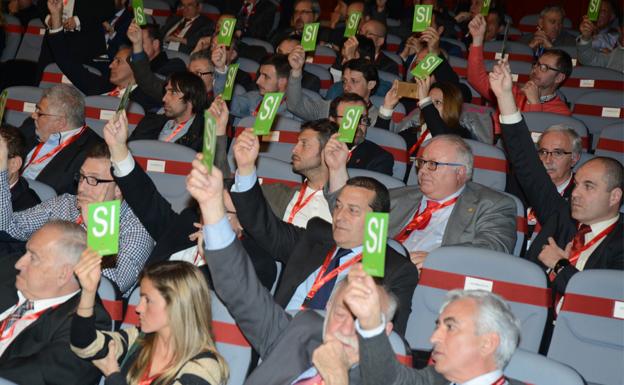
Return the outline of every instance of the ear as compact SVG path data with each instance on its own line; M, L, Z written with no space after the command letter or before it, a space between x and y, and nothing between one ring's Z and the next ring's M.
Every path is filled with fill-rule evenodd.
M393 323L388 321L385 327L385 334L389 336L393 330Z
M281 90L286 90L288 83L288 78L278 78L278 88Z
M580 158L580 154L577 154L573 153L572 156L572 168L579 162Z
M64 286L68 281L74 277L73 273L73 269L71 265L67 264L64 264L59 270L57 278L57 282L58 286Z
M623 192L621 188L615 188L610 192L609 201L609 205L611 206L620 204L622 198Z
M375 87L377 83L376 81L372 81L372 80L367 82L367 86L368 90L372 92L372 91Z
M558 73L555 78L555 82L558 86L559 85L564 82L566 78L564 74L562 73Z
M19 156L15 156L12 158L8 159L8 171L9 175L10 175L17 172L21 169L23 162L22 158Z
M118 185L115 184L114 191L114 195L115 199L123 200L123 195Z
M480 346L480 352L483 357L493 356L497 349L500 344L500 338L498 334L494 333L486 333L480 336L481 341Z

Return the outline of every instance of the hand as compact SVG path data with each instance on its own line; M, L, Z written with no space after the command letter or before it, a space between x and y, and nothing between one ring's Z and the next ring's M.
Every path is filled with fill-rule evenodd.
M547 35L543 30L539 29L534 33L533 40L537 40L537 46L541 45L545 48L549 49L553 47L552 43Z
M506 60L501 60L498 64L494 65L492 72L490 72L489 77L490 87L492 91L493 91L497 98L501 98L504 95L508 96L511 95L513 99L512 90L513 82L509 65Z
M521 89L522 92L526 95L528 103L531 104L539 104L540 102L539 93L539 89L535 83L531 80L528 80Z
M418 86L418 96L419 100L422 100L428 96L432 81L432 76L429 76L424 79L421 79L417 77L414 77L414 81Z
M97 252L87 247L82 253L79 261L74 268L74 273L78 279L83 292L93 294L97 292L101 275L101 268L102 256Z
M473 18L468 25L469 31L472 37L473 41L473 46L482 46L487 26L485 19L482 15L479 14Z
M357 263L348 273L348 283L345 292L344 300L351 312L359 321L361 327L365 330L370 330L380 326L382 321L381 312L381 301L377 287L372 277L364 271L361 263Z
M419 38L416 36L410 36L406 41L405 45L402 52L401 51L400 56L405 60L406 60L408 56L417 54L420 49L421 45Z
M326 144L323 150L325 162L330 172L330 173L336 171L344 169L346 172L346 165L348 161L349 154L349 150L346 143L342 142L338 140L340 134L337 133L332 135Z
M226 49L224 45L219 45L214 49L212 50L211 55L211 59L214 64L216 70L222 73L226 71L227 54Z
M464 11L465 12L461 12L455 16L455 21L458 23L462 23L472 17L472 15L470 12Z
M346 352L341 342L337 340L330 340L321 345L314 350L312 358L312 362L321 376L325 385L348 385L349 381L348 372L351 366Z
M428 49L431 54L439 55L440 51L439 45L440 39L440 33L436 29L432 27L428 27L425 31L422 32L420 39L421 42L426 42Z
M110 34L114 32L114 28L112 27L108 21L104 21L102 24L102 25L104 29L107 34Z
M302 70L305 63L305 53L301 45L297 45L293 50L288 56L288 60L291 67L291 75L294 77L298 77L302 76Z
M111 153L111 160L114 162L119 162L127 158L129 151L126 143L129 135L127 116L125 111L116 114L104 127L103 132L105 141Z
M191 53L193 53L207 49L210 49L211 46L212 36L205 36L200 38L197 42L195 47L194 48Z
M376 0L376 7L378 12L382 12L384 11L386 6L387 0Z
M91 361L103 374L106 378L112 374L121 371L115 354L117 349L115 341L111 340L108 345L109 350L107 355L101 359Z
M201 209L204 224L214 224L221 220L225 215L225 211L223 201L223 177L221 172L217 167L213 166L210 174L202 161L204 154L198 153L192 163L192 171L187 177L186 182L187 190L198 203Z
M75 17L71 17L65 21L63 25L64 29L70 31L74 31L77 27L76 20L75 22Z
M9 14L16 14L19 10L19 5L18 0L10 0L8 4L8 10Z
M398 87L399 81L395 80L391 88L386 94L384 98L384 100L383 107L387 109L392 110L395 108L399 101L398 91Z
M47 4L50 14L50 29L57 29L63 26L62 20L62 16L63 4L62 0L48 0Z
M565 249L560 249L552 237L548 237L548 245L544 245L538 257L538 258L546 267L553 268L560 259L569 259L570 254L572 246L572 242L568 242Z
M249 175L253 172L259 152L259 139L253 132L253 128L247 128L236 138L233 149L239 175L246 176L244 175Z
M143 51L142 31L140 27L136 23L134 19L130 24L127 31L127 36L132 44L134 53L139 53Z
M419 274L422 269L422 268L427 256L428 256L428 252L422 251L417 251L413 252L410 252L410 259L412 263L416 266L419 272Z
M5 138L1 136L0 137L0 171L4 171L8 169L8 146Z
M358 50L359 42L355 36L350 36L344 43L341 52L343 63L350 60L358 57Z
M595 29L595 25L588 18L586 14L583 18L579 28L579 30L583 41L589 41L592 39Z
M214 100L209 109L209 112L215 116L217 124L216 131L216 136L222 136L226 134L226 132L229 116L229 110L227 104L221 97L222 96L217 96Z

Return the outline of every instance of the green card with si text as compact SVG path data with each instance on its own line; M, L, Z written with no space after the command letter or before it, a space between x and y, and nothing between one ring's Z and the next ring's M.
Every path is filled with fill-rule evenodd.
M320 23L309 23L305 24L302 32L301 44L305 52L315 51L317 38L320 25Z
M6 108L8 97L8 90L6 89L0 93L0 123L2 123L3 116Z
M418 64L411 72L412 75L421 79L424 79L431 75L432 73L443 60L435 54L429 54L418 63Z
M426 30L431 24L432 19L433 5L415 5L414 10L412 32L421 32Z
M120 201L117 200L88 204L87 239L87 243L90 248L102 255L112 255L118 253L119 243L120 207Z
M601 4L601 0L590 0L587 15L589 20L594 22L598 20L598 17L600 12Z
M363 252L363 258L362 262L364 271L373 276L378 277L384 277L385 261L389 215L388 213L368 212L365 217Z
M348 143L352 143L354 139L356 131L358 127L362 113L363 114L364 106L354 106L346 107L343 113L343 116L339 128L339 135L338 140L342 142Z
M357 33L359 24L362 17L362 13L360 12L354 12L350 14L349 14L347 18L345 31L344 33L344 37L351 37L356 35Z
M489 13L491 2L493 0L483 0L480 12L480 14L486 17Z
M143 26L147 24L147 19L145 13L144 7L143 0L132 0L132 6L134 13L134 18L137 25L142 26Z
M254 134L261 136L269 134L274 120L284 94L282 93L266 93L264 96L255 119L254 130Z
M235 30L236 24L236 18L222 18L217 39L217 43L221 45L230 46L233 34Z
M213 114L206 110L205 109L204 116L204 127L203 156L203 163L207 168L209 173L211 172L214 161L215 154L216 148L216 130L217 124L216 119Z
M224 101L228 101L232 99L233 91L235 83L236 75L239 68L239 63L234 63L229 65L228 70L226 76L226 81L223 93L222 94L222 98Z

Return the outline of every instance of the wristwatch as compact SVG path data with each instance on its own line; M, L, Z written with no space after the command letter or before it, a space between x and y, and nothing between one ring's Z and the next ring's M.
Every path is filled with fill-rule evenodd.
M556 275L559 274L562 269L569 265L570 265L570 263L568 259L563 258L559 260L558 260L553 269L553 271Z

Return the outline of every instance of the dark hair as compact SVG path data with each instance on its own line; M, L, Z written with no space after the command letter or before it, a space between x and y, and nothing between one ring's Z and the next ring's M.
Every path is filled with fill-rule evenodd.
M382 212L387 213L390 209L390 199L388 190L385 185L384 185L375 179L368 177L359 176L351 178L346 182L346 186L351 186L363 188L374 192L375 196L369 205L374 212Z
M330 104L329 116L332 117L337 118L337 108L340 103L345 102L357 102L361 103L365 106L367 106L366 102L361 96L354 93L346 93L342 95L335 98Z
M154 40L158 40L161 44L161 49L162 47L162 38L159 25L155 23L149 23L142 26L141 25L141 29L143 29L147 31L150 38Z
M186 71L184 72L173 72L168 78L166 84L170 82L173 89L180 91L183 95L183 100L186 102L190 102L193 106L192 111L196 114L204 110L208 106L208 102L204 82L196 75Z
M94 144L87 150L85 158L101 159L105 159L109 160L111 156L109 149L105 142L101 141Z
M367 81L374 81L377 83L371 92L372 95L379 84L379 78L377 69L373 63L369 60L362 58L358 59L353 59L346 62L343 66L343 72L347 69L353 71L357 71L362 73L364 77Z
M620 188L624 191L624 168L620 162L610 157L601 156L597 156L590 161L597 161L601 162L605 169L605 174L603 177L606 182L608 191L611 191L616 188Z
M556 57L557 61L556 65L559 70L565 75L564 81L559 84L559 88L571 74L573 69L572 60L568 53L560 49L545 49L542 56L547 55L552 55Z
M265 57L261 62L260 66L266 65L270 65L275 67L276 73L278 78L288 78L290 74L291 67L289 63L287 55L278 54L274 54Z
M8 154L8 159L18 156L24 161L25 145L25 140L22 134L16 127L9 125L3 125L0 129L0 136L5 140L7 144Z
M331 136L338 131L338 127L336 123L329 120L325 118L306 122L302 123L301 127L301 131L306 130L312 130L316 132L320 144L320 148L323 149Z
M455 83L449 82L437 82L431 85L430 89L438 88L442 92L443 98L443 113L440 115L443 120L451 129L455 129L459 128L459 124L461 113L462 113L463 99L462 93L460 89ZM420 115L424 118L424 114Z
M375 58L375 46L373 40L363 35L358 35L355 36L358 41L358 45L357 50L358 50L359 58L363 59L367 59L372 62Z

